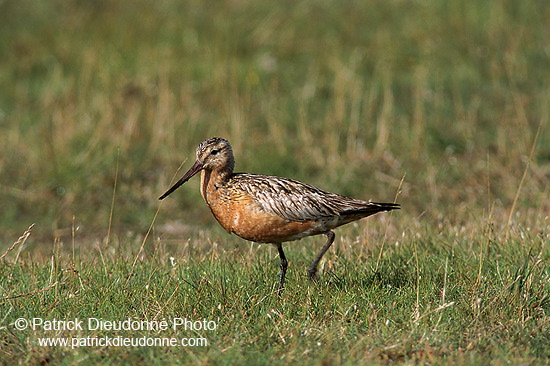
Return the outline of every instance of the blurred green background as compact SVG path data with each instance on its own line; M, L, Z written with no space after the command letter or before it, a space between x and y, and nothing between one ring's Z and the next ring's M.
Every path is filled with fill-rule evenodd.
M165 191L182 160L185 170L193 163L195 145L211 136L227 137L234 147L238 171L280 175L298 179L331 191L376 201L392 201L404 176L398 200L404 207L399 216L431 225L444 222L463 224L491 210L501 225L505 223L534 146L534 153L516 205L517 221L550 213L548 190L550 178L550 61L550 4L545 0L473 2L453 1L234 1L54 0L49 1L5 0L0 2L0 240L7 247L32 223L37 223L28 242L36 246L69 239L74 225L85 243L105 242L112 208L112 241L146 233L159 204L157 197ZM199 195L197 178L164 203L155 225L155 234L182 239L197 229L217 226ZM114 182L117 193L112 206Z

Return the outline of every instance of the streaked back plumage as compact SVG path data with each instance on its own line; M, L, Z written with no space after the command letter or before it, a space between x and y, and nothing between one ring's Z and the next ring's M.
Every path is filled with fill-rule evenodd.
M349 215L365 214L362 218L380 211L386 211L399 207L394 204L382 204L359 200L322 190L311 185L287 178L241 173L232 175L227 184L235 189L239 189L249 194L265 212L273 213L284 219L300 222L325 218Z

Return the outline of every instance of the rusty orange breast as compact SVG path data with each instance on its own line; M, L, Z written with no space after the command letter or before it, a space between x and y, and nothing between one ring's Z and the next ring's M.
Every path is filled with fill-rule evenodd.
M315 223L311 221L300 222L287 220L274 214L263 211L250 195L245 192L238 190L231 190L231 188L220 188L208 192L207 198L207 202L214 216L224 229L241 237L247 240L264 243L275 243L294 240L313 234Z

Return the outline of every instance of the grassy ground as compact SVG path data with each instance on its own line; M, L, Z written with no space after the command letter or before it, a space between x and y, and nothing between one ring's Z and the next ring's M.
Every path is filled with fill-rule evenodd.
M0 361L18 360L22 363L110 363L321 364L389 363L474 364L548 364L550 349L549 186L550 178L550 70L547 23L550 8L545 1L463 3L459 1L280 2L128 1L7 1L0 1L0 254ZM292 177L332 191L367 199L401 202L403 209L338 229L335 245L325 257L320 283L308 283L304 270L324 241L320 236L285 245L290 264L287 289L280 299L274 293L278 270L277 250L227 235L214 220L199 195L197 179L188 183L159 207L158 196L165 191L182 160L190 167L197 143L210 136L226 136L234 146L238 170ZM204 331L16 330L17 318L36 319L172 320L176 317L216 321L217 329ZM103 337L205 337L210 344L200 347L41 347L39 337Z

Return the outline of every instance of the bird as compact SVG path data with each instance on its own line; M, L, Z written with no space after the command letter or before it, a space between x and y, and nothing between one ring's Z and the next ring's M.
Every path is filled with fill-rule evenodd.
M201 142L196 149L196 160L185 174L158 199L163 200L196 174L201 173L200 193L217 221L227 232L253 242L272 244L276 246L280 259L280 273L277 291L280 294L284 287L288 263L282 244L310 236L324 234L327 239L324 245L307 270L309 279L315 280L319 263L334 241L336 235L332 230L342 225L385 211L399 209L400 205L396 203L380 203L356 199L325 191L308 184L293 179L274 176L234 172L235 160L232 148L228 140L220 137L212 137Z

